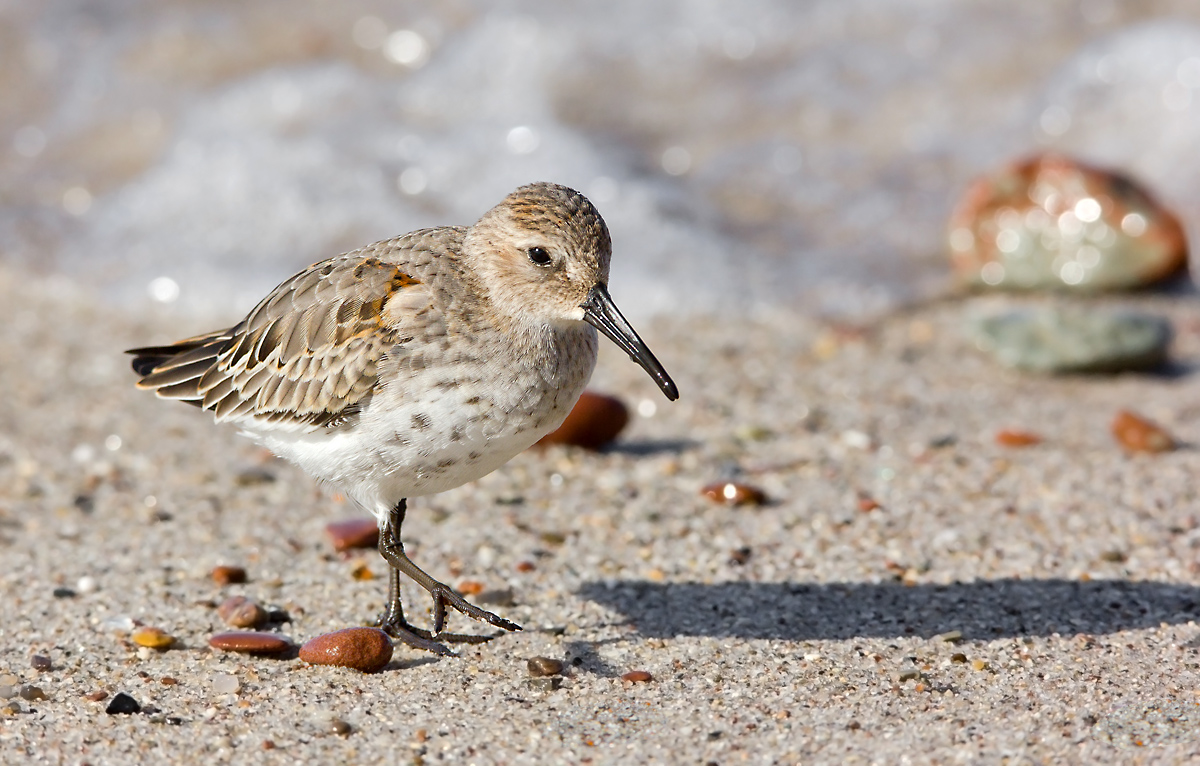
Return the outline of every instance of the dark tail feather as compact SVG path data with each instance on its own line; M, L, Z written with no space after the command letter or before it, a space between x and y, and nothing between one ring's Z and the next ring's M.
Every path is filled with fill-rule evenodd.
M231 340L228 331L220 331L186 339L170 345L132 349L124 352L134 356L131 365L135 373L141 377L138 383L140 388L157 389L167 386L173 386L189 381L196 382L208 367L203 362L215 362L217 357L227 349ZM168 398L190 399L195 397L180 391L172 391Z

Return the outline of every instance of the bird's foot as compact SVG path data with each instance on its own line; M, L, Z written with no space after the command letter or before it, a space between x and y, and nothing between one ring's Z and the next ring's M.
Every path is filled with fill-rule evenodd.
M447 605L467 616L510 632L523 630L521 626L495 614L482 609L470 603L450 587L431 578L428 582L419 583L427 589L433 600L433 626L432 637L447 640L442 632L445 622Z

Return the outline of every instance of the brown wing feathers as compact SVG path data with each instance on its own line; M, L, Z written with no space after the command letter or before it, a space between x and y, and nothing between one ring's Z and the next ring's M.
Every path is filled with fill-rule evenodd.
M259 420L300 427L333 425L355 415L376 385L378 360L398 341L395 333L382 325L384 306L395 291L421 284L395 267L372 257L349 255L311 267L278 288L233 329L190 338L172 345L134 349L133 369L142 377L137 386L213 411L217 421L252 416Z

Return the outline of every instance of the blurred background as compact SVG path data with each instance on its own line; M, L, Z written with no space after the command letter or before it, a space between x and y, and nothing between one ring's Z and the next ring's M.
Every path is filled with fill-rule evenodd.
M615 240L613 293L634 318L671 312L766 311L781 307L840 318L863 317L939 291L947 280L946 219L970 179L1007 161L1051 148L1130 173L1179 214L1193 242L1200 229L1200 5L1191 0L1060 0L1053 2L897 0L791 0L555 2L227 0L7 0L0 13L0 259L88 281L101 298L134 310L153 302L182 313L241 312L288 274L329 255L426 225L470 223L514 187L537 179L566 183L589 195L607 218Z

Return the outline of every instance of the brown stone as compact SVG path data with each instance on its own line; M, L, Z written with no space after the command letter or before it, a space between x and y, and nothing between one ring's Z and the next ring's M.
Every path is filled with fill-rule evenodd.
M595 450L613 441L625 427L629 420L628 408L616 397L585 390L562 425L539 441L538 445L561 444L573 445Z
M561 674L563 669L563 663L559 660L542 656L538 656L529 659L526 663L528 674L533 677L541 677L556 676Z
M456 590L461 594L466 595L477 595L481 593L485 590L486 586L481 582L473 580L464 580L458 583Z
M268 612L251 599L241 595L230 597L220 604L218 608L218 614L225 623L233 627L246 628L253 627L267 620Z
M621 676L622 680L631 683L645 683L653 680L653 676L648 672L643 670L635 670L626 673Z
M766 502L767 498L765 492L755 486L732 481L721 481L707 485L701 490L701 494L716 502L738 506L743 505L760 505Z
M995 440L998 445L1011 448L1021 448L1036 445L1042 443L1042 436L1032 432L1013 429L1002 429L995 434Z
M291 642L284 637L276 634L244 631L234 631L215 634L209 638L209 645L215 649L248 653L277 654L289 650L292 646Z
M239 584L246 582L247 578L246 570L242 567L221 565L214 568L211 573L212 580L219 585Z
M340 551L362 548L377 548L379 539L379 531L378 522L373 518L362 518L345 520L328 524L325 529L331 540L335 550Z
M1176 444L1172 436L1161 427L1129 410L1121 410L1116 415L1111 425L1112 434L1118 443L1128 451L1158 453L1173 450Z
M349 628L318 636L308 641L300 648L299 655L300 659L311 664L328 665L352 668L366 673L375 672L386 666L393 654L393 646L387 634L377 628L358 627Z

